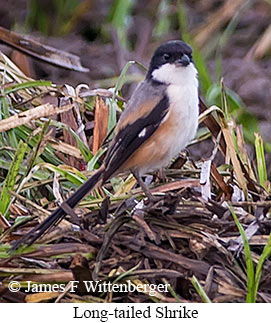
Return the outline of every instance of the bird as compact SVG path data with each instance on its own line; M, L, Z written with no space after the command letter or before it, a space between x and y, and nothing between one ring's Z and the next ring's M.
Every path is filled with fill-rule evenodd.
M147 197L151 200L153 197L142 179L142 175L162 168L168 165L171 159L177 155L195 137L198 125L199 107L199 94L198 73L192 58L192 48L182 40L171 40L160 45L155 51L150 61L149 67L144 80L138 84L120 117L115 129L115 133L103 162L99 169L64 202L44 220L14 244L13 249L17 249L21 245L30 245L34 242L53 226L60 222L68 214L72 214L74 208L93 188L103 185L106 181L120 173L131 171Z

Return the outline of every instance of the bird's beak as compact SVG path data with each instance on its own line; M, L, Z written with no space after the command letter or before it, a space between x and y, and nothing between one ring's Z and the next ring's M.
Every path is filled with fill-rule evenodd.
M184 67L189 65L191 61L189 57L185 54L184 54L181 59L176 60L175 65L178 66L184 66Z

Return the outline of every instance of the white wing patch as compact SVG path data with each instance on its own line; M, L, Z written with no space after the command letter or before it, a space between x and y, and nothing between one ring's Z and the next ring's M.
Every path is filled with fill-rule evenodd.
M144 137L146 134L146 128L143 128L143 129L138 135L139 138Z

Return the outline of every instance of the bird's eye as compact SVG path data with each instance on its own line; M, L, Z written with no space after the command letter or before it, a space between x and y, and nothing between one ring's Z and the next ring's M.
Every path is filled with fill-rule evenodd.
M170 55L166 53L163 55L164 60L166 60L166 61L170 59Z

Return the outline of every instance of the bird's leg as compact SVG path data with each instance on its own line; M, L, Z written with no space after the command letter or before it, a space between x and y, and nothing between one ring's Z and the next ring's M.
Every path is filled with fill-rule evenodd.
M160 168L157 173L157 175L158 179L162 181L162 183L166 183L167 181L164 169L162 168Z
M144 182L140 176L137 170L133 170L131 171L133 175L136 179L138 183L142 189L144 193L147 197L150 202L154 203L156 200L155 198L151 193L148 187Z

